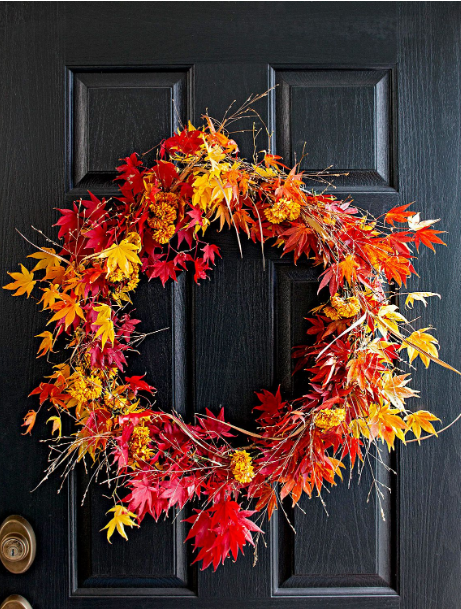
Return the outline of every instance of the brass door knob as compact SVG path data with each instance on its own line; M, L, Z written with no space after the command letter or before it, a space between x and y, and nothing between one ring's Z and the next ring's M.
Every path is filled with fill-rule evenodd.
M3 564L11 573L18 574L23 573L29 569L35 557L36 549L36 540L34 532L30 524L27 520L20 516L15 515L7 518L0 527L0 559ZM11 609L15 609L12 604Z
M23 597L15 594L10 596L1 604L0 609L33 609L29 602Z

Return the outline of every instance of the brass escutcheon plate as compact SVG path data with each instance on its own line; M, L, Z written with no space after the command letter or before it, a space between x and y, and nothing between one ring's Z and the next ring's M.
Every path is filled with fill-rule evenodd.
M34 532L29 522L24 518L17 515L6 517L0 528L0 560L7 570L14 574L21 574L28 570L33 562L36 552L36 540Z
M33 609L29 602L23 597L15 594L10 596L1 604L0 609Z

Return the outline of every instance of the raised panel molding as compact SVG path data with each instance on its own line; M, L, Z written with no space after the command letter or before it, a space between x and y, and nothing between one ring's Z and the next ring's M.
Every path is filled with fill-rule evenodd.
M68 69L68 146L68 190L84 190L88 188L105 189L114 189L112 182L116 175L115 168L121 159L135 151L141 154L148 152L183 123L190 112L190 91L191 69L165 70L160 69L122 70L107 68L76 69Z
M384 449L380 455L384 463L379 463L370 455L360 479L356 465L350 487L345 473L345 481L323 493L323 501L316 497L309 500L305 495L294 510L288 500L271 521L271 547L272 595L279 597L319 597L326 596L372 598L373 607L388 606L389 601L399 602L397 574L398 553L396 477L389 470L396 470L396 458ZM275 276L275 371L284 396L294 397L304 394L308 389L308 374L301 372L292 375L294 366L290 356L292 346L311 342L311 337L306 335L308 324L304 319L312 308L325 299L317 294L319 270L301 262L295 267L286 260L272 260ZM379 503L372 487L374 477L382 484L382 497ZM381 516L381 509L385 515L385 521Z
M173 515L156 523L149 515L142 523L142 529L129 529L130 544L115 535L110 546L102 529L109 517L105 514L111 503L106 499L114 490L97 484L98 480L93 480L92 487L88 489L89 477L80 463L70 474L69 487L69 530L70 596L75 597L196 596L196 567L190 567L193 559L190 546L184 543L187 534L183 516ZM141 282L135 298L135 306L143 321L145 332L154 331L143 343L143 359L130 361L130 373L142 374L147 370L157 369L156 386L159 392L156 404L159 408L167 410L172 407L184 417L190 417L189 393L190 374L188 369L189 329L190 324L188 298L190 288L186 274L181 274L176 283L169 284L165 289L160 285ZM101 473L101 480L105 478L105 472Z
M272 68L271 80L276 86L272 94L274 115L272 128L276 137L276 153L282 155L288 165L300 162L300 168L308 174L331 168L334 173L349 174L335 177L331 180L339 192L395 192L397 185L397 174L394 131L393 74L392 69L323 69L317 68L295 69L284 69ZM314 180L306 180L309 185L318 190L325 186Z

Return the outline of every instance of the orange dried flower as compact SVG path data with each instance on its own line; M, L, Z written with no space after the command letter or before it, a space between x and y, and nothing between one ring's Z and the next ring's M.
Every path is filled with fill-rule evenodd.
M153 232L153 236L156 241L161 244L165 244L168 243L175 233L175 226L172 224L162 226Z
M326 316L333 320L338 320L342 318L349 318L355 316L360 310L360 304L357 298L353 297L345 299L341 298L337 293L330 299L331 306L326 306L323 311Z
M250 483L254 476L254 470L252 465L252 461L251 457L247 451L243 450L236 450L232 456L231 461L231 466L234 477L239 483L244 484Z
M264 212L267 219L274 224L278 224L286 220L293 221L299 217L301 210L300 204L291 199L281 198L271 207L267 208Z
M335 409L327 409L321 410L314 420L314 425L318 428L326 431L341 424L345 419L346 412L344 408L337 408Z

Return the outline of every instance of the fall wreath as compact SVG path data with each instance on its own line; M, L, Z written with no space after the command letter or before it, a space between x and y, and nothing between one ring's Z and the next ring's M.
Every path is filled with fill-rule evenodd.
M320 495L323 484L335 484L347 460L351 469L364 462L364 453L385 443L390 450L411 431L419 442L422 430L435 435L432 423L437 417L426 411L409 412L404 401L419 393L409 387L409 373L403 370L419 356L427 368L431 360L452 368L438 359L438 344L430 328L414 329L392 300L391 285L403 286L414 271L415 250L443 243L433 226L435 220L424 221L405 204L376 219L358 210L351 202L306 189L299 166L289 170L276 155L264 152L251 163L239 157L238 145L229 135L228 126L252 108L250 99L240 110L219 124L206 115L201 129L189 125L160 144L155 162L146 168L141 157L133 153L117 168L120 196L106 200L94 196L74 202L71 209L60 209L58 243L47 241L55 247L36 247L34 268L10 274L14 281L4 288L29 296L39 286L41 307L50 314L51 329L40 334L39 358L65 348L67 359L53 365L53 372L31 393L39 397L40 407L27 413L24 424L29 434L44 403L52 408L53 457L46 476L63 463L67 473L88 456L97 476L108 472L114 503L106 530L109 541L115 529L126 539L125 526L138 526L147 513L156 519L195 500L199 507L187 520L191 525L189 533L203 568L216 567L232 554L235 559L246 544L254 544L253 533L259 534L262 519L271 515L288 495L295 506L303 493ZM211 226L227 227L261 245L269 243L297 261L302 257L323 268L318 289L325 301L311 312L309 330L313 344L294 347L295 370L306 369L310 376L309 392L290 402L284 401L279 390L257 392L257 433L243 430L225 421L224 412L197 415L195 422L186 422L178 413L154 410L155 390L143 376L125 376L126 357L144 337L130 313L131 297L143 275L167 283L183 271L193 271L195 283L206 278L214 265L219 264L220 248L204 239ZM436 294L420 292L407 294L406 305L410 306ZM62 436L62 414L73 419L73 434L66 439Z

